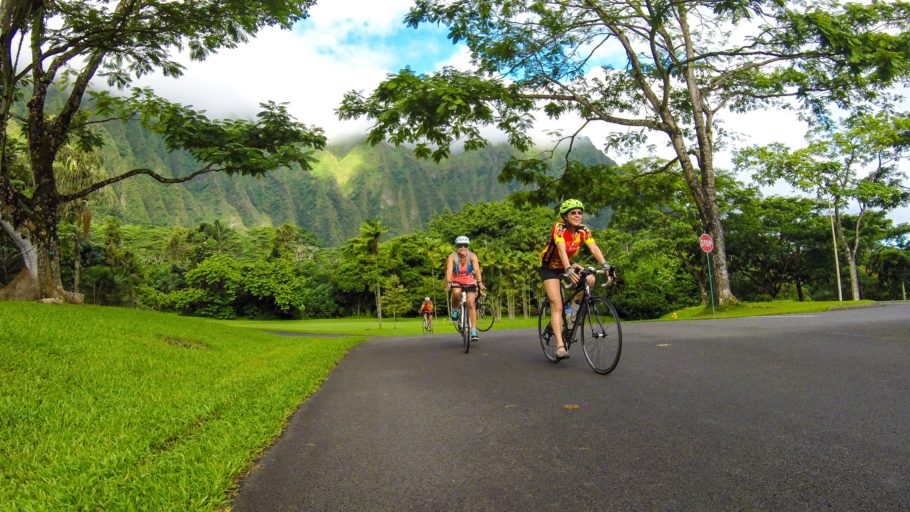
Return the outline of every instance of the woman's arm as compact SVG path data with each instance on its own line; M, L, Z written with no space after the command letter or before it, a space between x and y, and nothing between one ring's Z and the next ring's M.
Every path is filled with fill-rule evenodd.
M555 244L557 248L558 256L563 265L564 268L567 269L571 268L572 263L567 253L565 243L562 241L556 241Z
M592 241L588 246L590 251L591 251L597 261L602 265L606 262L605 258L602 252L595 242Z
M454 253L451 253L447 259L445 279L446 279L446 287L449 287L453 277Z

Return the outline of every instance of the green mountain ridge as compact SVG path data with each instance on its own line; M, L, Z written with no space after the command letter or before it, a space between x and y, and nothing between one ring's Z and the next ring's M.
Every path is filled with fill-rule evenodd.
M497 177L504 164L516 152L505 144L492 145L482 150L455 154L439 164L417 159L409 149L383 143L375 146L355 140L332 144L314 155L316 160L310 173L295 169L280 169L262 178L208 174L183 184L163 185L147 177L136 177L117 183L93 199L93 207L97 214L115 216L129 224L161 226L192 226L216 220L237 229L293 223L314 232L326 244L335 245L357 234L360 224L368 218L379 218L394 236L426 228L433 213L459 210L467 203L501 200L518 188L517 184L499 184ZM137 167L146 167L166 176L183 176L200 167L189 153L168 151L160 137L133 123L118 123L103 127L105 171L112 177ZM574 158L585 163L613 163L586 139L576 143Z

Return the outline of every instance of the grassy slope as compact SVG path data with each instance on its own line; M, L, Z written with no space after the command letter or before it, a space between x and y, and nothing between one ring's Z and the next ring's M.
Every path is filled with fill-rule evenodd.
M52 306L29 303L0 302L0 510L98 509L103 510L211 510L225 505L239 475L249 468L256 455L280 433L289 415L319 386L333 366L360 338L309 339L280 337L203 320L126 309L85 306Z
M804 302L792 301L781 301L754 303L740 303L733 307L716 309L713 313L711 307L696 306L688 308L663 316L658 320L682 320L720 318L731 318L740 317L806 313L827 311L840 308L867 307L875 304L874 301L862 300L860 301L808 301Z

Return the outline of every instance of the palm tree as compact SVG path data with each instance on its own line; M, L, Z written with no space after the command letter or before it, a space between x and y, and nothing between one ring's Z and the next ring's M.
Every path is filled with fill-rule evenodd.
M349 255L361 261L364 268L364 276L369 283L373 284L377 316L381 329L382 323L381 284L381 273L379 267L380 239L388 230L378 218L366 220L360 227L359 236L351 241L347 248Z
M103 167L103 159L98 148L87 151L78 148L71 144L65 144L59 151L54 165L57 182L61 194L65 194L83 189L90 184L107 177ZM77 199L62 206L61 218L71 218L73 223L73 272L73 291L78 295L80 291L81 267L81 244L83 239L88 237L90 231L92 216L92 212L89 206L89 199L100 195L109 202L113 196L113 190L104 188L102 192L95 192L86 197Z

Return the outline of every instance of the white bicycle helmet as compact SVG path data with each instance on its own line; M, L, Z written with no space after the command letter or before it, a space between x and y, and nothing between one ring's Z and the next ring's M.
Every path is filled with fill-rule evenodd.
M469 237L461 235L463 236L460 236L456 237L455 242L456 245L462 244L466 245L470 243Z
M425 297L424 300L425 302L429 302L431 300L430 297Z

